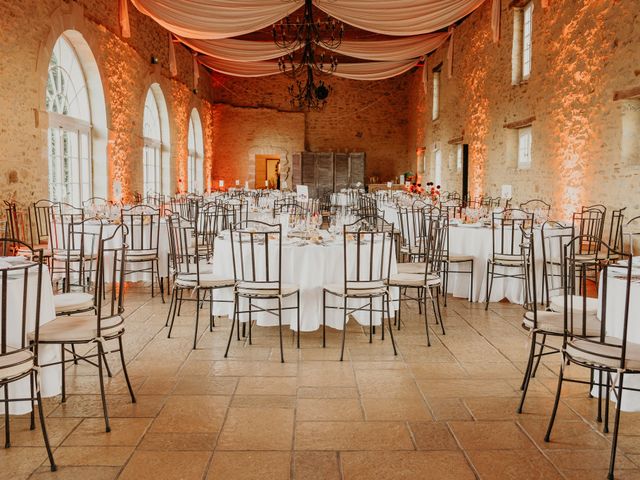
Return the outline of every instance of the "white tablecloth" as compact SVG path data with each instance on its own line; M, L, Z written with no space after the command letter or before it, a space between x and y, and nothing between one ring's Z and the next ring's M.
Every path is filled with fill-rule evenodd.
M323 287L329 284L340 284L344 282L343 263L344 253L343 240L340 238L327 245L319 245L309 244L297 247L299 240L283 240L282 255L282 269L281 273L282 283L297 285L300 290L300 331L314 331L322 326L322 297ZM224 239L216 238L213 263L216 275L233 279L233 264L230 240L228 234ZM215 291L214 298L214 314L233 316L233 304L217 302L215 300L233 300L232 288ZM342 330L343 316L341 310L327 309L326 325ZM253 315L259 325L278 325L276 316L263 313ZM294 331L297 327L295 310L283 311L283 324L289 325ZM369 310L353 314L357 321L365 326L369 324ZM342 306L342 300L338 297L327 295L327 305ZM296 301L295 295L284 299L283 307L294 306ZM348 305L349 309L367 302L350 299ZM373 320L374 325L380 325L380 313L374 313ZM391 272L397 273L396 259L392 257ZM374 301L374 308L381 309L381 301ZM266 302L253 301L255 305L265 306ZM277 307L277 302L270 301L268 307ZM248 309L248 302L240 306L241 310ZM393 291L392 298L398 298L398 293ZM395 308L392 302L391 309ZM350 268L356 268L350 264Z
M492 257L493 243L492 231L490 227L462 225L451 225L449 229L449 255L471 255L474 259L473 302L484 302L486 297L487 278L487 260ZM490 299L491 302L498 302L505 298L513 303L522 304L524 300L524 280L513 278L495 278ZM449 274L447 291L456 297L468 298L470 285L470 274ZM537 291L540 299L542 287L542 241L539 229L534 229L534 234L536 261ZM399 231L399 222L397 210L392 206L384 204L385 220L394 224ZM518 269L509 267L496 267L496 273L517 274L523 273ZM464 271L469 270L469 263L456 265L451 263L450 271L454 271L458 268Z
M15 272L16 277L8 280L7 290L9 298L16 299L7 303L9 320L7 333L8 343L18 348L21 343L20 335L21 331L22 306L24 273ZM55 310L52 287L47 267L43 265L40 319L41 326L55 319ZM40 374L41 392L43 397L55 396L61 392L61 370L59 366L50 366L42 369ZM37 293L36 270L32 269L29 275L34 277L28 283L29 287L27 311L28 330L32 331L35 327L35 301ZM26 398L30 396L30 383L28 377L12 383L9 387L9 398ZM60 350L58 346L39 346L39 364L46 364L60 360ZM10 414L23 414L31 411L31 402L10 402ZM0 389L0 399L4 399L4 389Z
M159 257L159 268L160 278L168 277L168 261L169 247L168 228L166 220L162 218L159 223L158 255ZM127 274L126 281L136 282L137 281L151 281L151 272L141 272ZM110 238L114 233L118 225L114 224L104 224L102 227L102 238ZM84 231L88 234L97 234L100 228L100 223L86 222ZM146 269L151 266L149 264L136 262L135 264L131 264L126 268L131 269L137 268ZM111 278L109 269L112 264L108 258L105 264L105 270L106 278ZM148 244L148 234L149 228L145 226L145 245ZM62 235L62 229L59 224L57 230L59 237ZM56 262L56 270L60 270L62 262ZM110 246L113 248L122 244L118 242ZM62 244L62 238L57 238L60 246ZM96 242L93 250L97 251L98 246ZM87 238L94 238L90 235L87 235ZM85 248L89 248L85 244Z
M607 335L620 338L623 336L624 311L626 294L626 281L615 277L610 269L608 280L607 297ZM636 281L631 284L628 327L628 342L640 344L640 283ZM621 411L640 411L640 392L625 390L623 393ZM624 381L624 387L640 389L640 375L626 374ZM598 396L598 390L596 386L592 391L593 396ZM633 275L640 274L640 268L634 268ZM602 289L602 273L599 284ZM599 304L599 313L602 309L601 303ZM615 401L614 396L610 397Z

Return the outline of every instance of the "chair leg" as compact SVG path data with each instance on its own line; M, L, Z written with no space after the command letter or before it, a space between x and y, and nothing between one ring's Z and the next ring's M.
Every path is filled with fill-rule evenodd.
M282 326L282 300L279 296L278 299L278 312L279 334L280 351L281 355L281 363L284 363L283 343Z
M252 301L250 297L249 302L249 316L248 320L249 328L248 326L249 334L249 345L252 345ZM243 336L244 338L245 334L246 323L243 323Z
M35 382L34 375L33 371L29 378L30 382L30 397L31 401L30 424L30 430L35 430L35 388L34 384Z
M426 288L424 294L421 298L424 303L425 308L424 309L424 317L425 327L427 339L427 344L429 347L431 346L428 322L428 318L426 304Z
M343 299L343 326L342 337L341 352L340 361L343 361L344 351L346 337L346 333L347 307L347 300L345 296Z
M77 356L75 350L75 345L73 344L71 344L71 348L73 356L73 361L74 365L78 365L78 361Z
M103 350L102 343L98 341L98 366L100 387L100 391L103 409L104 418L105 422L105 431L110 432L111 430L109 421L108 410L106 400L104 381L103 368Z
M199 324L200 306L200 290L196 288L196 308L195 329L194 334L193 349L195 350L197 345L198 331Z
M470 294L469 301L472 302L474 301L474 291L473 287L474 281L474 263L472 260L471 264L470 275Z
M545 345L546 345L546 332L542 337L541 344L538 356L536 360L535 366L533 368L531 376L533 378L535 378L536 374L542 358Z
M122 365L123 374L124 374L127 385L131 398L132 403L136 403L136 398L129 377L125 359L123 349L122 335L118 337L119 348L119 352Z
M174 285L174 293L175 297L172 316L171 314L171 319L168 333L167 338L170 338L174 324L177 313L179 316L179 311L181 307L183 290L178 291L178 290Z
M326 290L325 292L323 288L322 301L323 314L322 323L322 347L325 348L326 346Z
M296 314L297 312L297 348L300 349L300 327L301 329L300 320L300 293L298 289L296 296L297 298Z
M369 341L370 345L372 343L373 327L373 298L369 298Z
M160 276L159 267L159 259L155 259L154 261L156 266L156 275L160 292L162 301L162 303L165 303L164 292L164 288L163 283ZM152 281L153 283L153 278Z
M106 354L107 352L103 350L103 355L102 353L105 369L109 378L112 378L113 375L112 374L110 367L108 363Z
M488 284L488 287L486 301L485 310L488 310L488 306L490 301L494 279L495 273L495 266L492 266L490 273L490 280ZM488 273L489 275L489 270Z
M9 448L11 444L10 433L10 425L9 402L9 397L8 384L4 384L4 400L5 422L5 448Z
M180 293L179 291L180 296L177 313L178 316L182 315L181 314L181 306L182 308L184 290L182 289L180 289Z
M238 299L237 294L234 293L234 310L231 328L230 330L229 337L227 345L225 352L224 357L227 358L228 353L233 335L234 327L236 326L236 322L238 305Z
M555 420L560 399L563 379L564 369L564 357L561 364L556 393L554 404L546 433L544 439L545 443L550 441L550 437Z
M390 315L388 313L388 327L392 344L393 349L394 351L394 355L397 356L397 350L393 333L393 328L392 328ZM390 303L389 294L386 295L387 305L387 312L391 311L390 310ZM383 314L381 327L384 335L384 314Z
M66 387L65 368L66 364L65 359L65 354L64 344L61 345L61 403L66 403Z
M447 299L448 285L449 271L450 265L447 261L447 263L445 263L445 269L443 273L443 288L444 306L446 309L447 305Z
M432 303L434 306L434 313L439 320L440 326L441 326L441 330L443 335L446 335L445 329L439 302L439 287L437 287L436 295L431 294L432 298Z
M172 310L175 309L175 305L177 300L176 297L176 289L174 289L171 294L171 296L169 308L166 321L165 323L165 327L168 327L172 313Z
M46 427L44 409L43 409L41 393L39 387L36 390L38 409L43 438L50 464L50 468L52 472L57 470L57 467L55 463L50 444ZM38 383L37 377L38 373L35 371L31 374L35 376L33 380L34 383Z
M151 293L152 299L155 295L154 287L155 267L154 269L155 264L154 261L151 261Z
M605 391L605 415L603 429L603 433L609 433L609 422L610 400L610 396L612 380L611 375L608 371L606 374L607 384Z
M517 411L520 415L522 412L528 388L532 374L533 363L535 354L535 349L537 333L532 333L529 356L526 369L524 375L523 382L521 388L522 391L521 398Z
M621 409L621 405L623 389L624 373L619 373L618 386L617 404L615 416L614 421L614 428L611 451L611 456L608 475L607 479L612 480L614 477L614 471L619 428Z

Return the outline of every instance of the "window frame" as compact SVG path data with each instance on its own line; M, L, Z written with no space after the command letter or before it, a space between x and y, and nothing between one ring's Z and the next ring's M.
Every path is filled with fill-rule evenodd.
M528 170L532 168L532 147L533 133L531 124L520 128L516 129L517 137L517 170ZM526 148L524 149L528 161L523 161L523 147L522 142L523 138L526 138L528 143Z
M432 75L432 121L438 120L440 116L440 98L441 76L441 67L438 67L433 70Z

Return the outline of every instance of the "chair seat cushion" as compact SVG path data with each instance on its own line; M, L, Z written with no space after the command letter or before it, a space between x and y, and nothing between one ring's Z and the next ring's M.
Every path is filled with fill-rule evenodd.
M241 281L236 286L236 292L241 295L255 297L272 297L278 295L278 282L259 283L255 282ZM280 295L284 297L294 294L298 291L298 287L294 285L281 283L280 288Z
M158 253L157 249L142 249L138 250L126 250L126 261L149 261L154 260L158 258Z
M601 343L597 343L582 339L574 339L567 344L566 351L570 356L576 360L589 364L617 369L620 365L621 347L621 339L614 337L605 337L605 341L608 345ZM626 349L626 358L625 367L630 370L640 371L640 344L627 342Z
M345 292L345 287L344 282L341 283L329 284L324 287L324 290L334 295L352 297L363 297L378 296L386 293L387 289L386 285L382 282L378 281L372 281L370 282L365 281L361 282L350 282Z
M42 252L43 257L50 257L52 253L47 244L42 244L40 245L35 245L33 246L33 250L42 250L43 254ZM27 247L22 247L17 250L18 255L25 256L29 256L31 255L31 251L32 250Z
M54 296L54 302L56 310L56 314L62 314L75 312L90 309L94 307L94 298L91 294L80 292L71 292L69 293L64 293Z
M89 342L98 338L97 323L97 316L93 315L79 315L77 316L65 316L57 317L52 321L45 324L40 327L39 338L40 342L58 343L81 342ZM101 337L110 337L124 330L124 320L120 315L101 319ZM30 334L31 339L33 334Z
M182 273L177 276L175 282L178 287L193 288L197 286L207 288L215 288L232 287L235 283L234 279L220 277L213 273L200 273L199 282L196 274L186 274Z
M440 278L436 275L430 274L425 278L424 273L399 273L390 276L389 281L389 286L408 287L426 287L424 286L432 287L440 285Z
M66 260L75 261L79 261L81 256L81 250L77 249L65 250L66 249L53 250L53 256L54 260L63 261L68 261ZM90 252L86 251L82 254L83 260L97 259L97 252Z
M449 262L453 263L466 262L472 262L474 261L474 257L470 255L452 254L450 254L448 258Z
M537 330L540 331L560 335L564 334L564 313L544 311L537 311ZM600 335L601 323L594 315L588 315L586 319L586 327L584 331L582 329L582 323L583 319L581 314L574 312L574 333L584 334L584 336L596 336ZM534 327L534 315L532 311L527 311L524 316L523 321L523 326L531 331Z
M552 296L549 300L549 308L555 312L564 312L564 295L558 295L556 296ZM583 297L576 295L566 298L570 308L575 312L581 312L584 310L583 305ZM592 314L596 314L598 309L598 298L586 298L586 311Z
M493 264L497 265L518 267L523 265L523 261L522 256L518 255L495 254L493 258L490 260Z
M14 351L10 351L4 355L0 355L0 380L5 380L20 376L26 373L32 369L34 365L34 358L32 352L28 350L16 350Z
M424 274L426 266L426 262L406 262L402 263L398 263L397 266L398 273L420 273Z

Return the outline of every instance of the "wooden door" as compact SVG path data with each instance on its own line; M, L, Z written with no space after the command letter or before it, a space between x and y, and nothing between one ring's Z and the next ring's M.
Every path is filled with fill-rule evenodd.
M365 183L365 152L354 152L349 154L349 182L350 186L354 186L356 183L360 182L363 187Z
M301 167L302 172L300 184L308 186L310 197L315 198L316 196L316 154L308 152L301 152ZM295 184L291 186L295 191Z
M349 162L348 157L346 153L336 153L334 156L334 190L338 192L343 189L348 188L349 182Z

